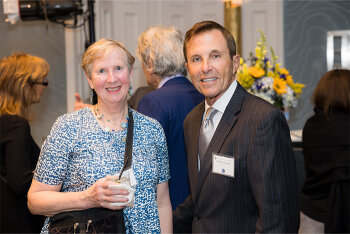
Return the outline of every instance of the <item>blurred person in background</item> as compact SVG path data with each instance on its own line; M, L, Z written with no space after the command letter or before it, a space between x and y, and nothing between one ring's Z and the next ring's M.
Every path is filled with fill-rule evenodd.
M314 111L314 115L307 120L303 129L303 150L306 173L306 178L302 189L301 200L301 221L299 233L350 233L350 129L350 70L342 69L335 69L324 74L317 85L313 95Z
M190 81L186 78L187 72L185 65L185 60L182 49L184 40L183 35L179 30L174 27L155 26L149 28L140 34L138 39L137 56L141 63L145 76L148 85L155 90L145 95L138 104L137 111L155 119L162 125L166 136L169 154L170 177L169 185L170 199L174 210L178 205L184 202L189 193L189 184L186 153L184 141L183 123L186 116L197 104L204 100L204 96L197 91Z
M46 77L49 71L49 64L42 58L28 54L18 52L0 60L0 161L1 165L0 172L0 232L3 233L15 232L20 233L27 233L40 232L44 220L42 216L35 216L30 213L27 206L27 194L33 177L33 173L40 153L40 149L33 139L31 134L29 122L34 118L30 108L32 104L40 102L43 92L48 85L48 81Z

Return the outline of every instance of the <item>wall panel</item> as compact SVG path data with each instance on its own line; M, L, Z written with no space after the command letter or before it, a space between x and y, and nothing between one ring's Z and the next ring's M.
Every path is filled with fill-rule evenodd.
M320 78L327 70L327 62L326 58L327 52L327 32L334 30L343 30L350 29L350 1L317 1L297 2L285 1L283 9L284 13L285 64L296 81L306 84L306 87L303 92L299 106L290 113L290 127L293 129L302 129L306 121L313 113L313 106L311 102L311 96Z

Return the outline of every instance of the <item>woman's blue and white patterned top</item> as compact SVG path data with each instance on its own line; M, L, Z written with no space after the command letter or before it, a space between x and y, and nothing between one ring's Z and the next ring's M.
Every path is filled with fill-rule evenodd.
M85 190L92 185L99 179L120 171L124 160L125 142L127 129L117 132L106 132L100 127L89 107L82 109L59 117L53 126L49 135L44 143L36 169L34 179L42 183L53 185L62 184L61 192L72 192ZM124 218L127 233L160 233L160 225L158 209L156 201L157 185L170 180L166 140L163 129L157 121L132 110L134 121L134 132L132 158L132 166L137 183L135 190L135 202L133 207L124 208ZM48 217L41 232L46 233L49 222Z

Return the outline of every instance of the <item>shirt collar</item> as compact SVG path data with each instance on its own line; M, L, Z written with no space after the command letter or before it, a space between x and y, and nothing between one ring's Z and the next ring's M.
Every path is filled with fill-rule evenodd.
M160 88L168 81L179 76L183 76L181 75L183 74L179 73L173 76L163 78L158 85L158 90Z
M212 106L214 108L219 111L219 112L224 113L225 110L233 95L236 89L237 85L237 81L235 79L224 93ZM210 107L205 100L205 112L203 113L206 113L207 109L210 108Z

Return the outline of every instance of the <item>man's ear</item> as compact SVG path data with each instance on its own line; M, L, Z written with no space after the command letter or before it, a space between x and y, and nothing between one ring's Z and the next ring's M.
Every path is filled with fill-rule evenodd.
M155 68L153 63L151 59L148 59L147 64L147 68L150 73L153 73L154 72L154 68Z
M239 67L240 63L240 56L241 55L237 54L235 56L234 54L232 61L233 59L233 73L234 75L237 71Z
M189 63L185 62L185 66L188 72L188 64Z

